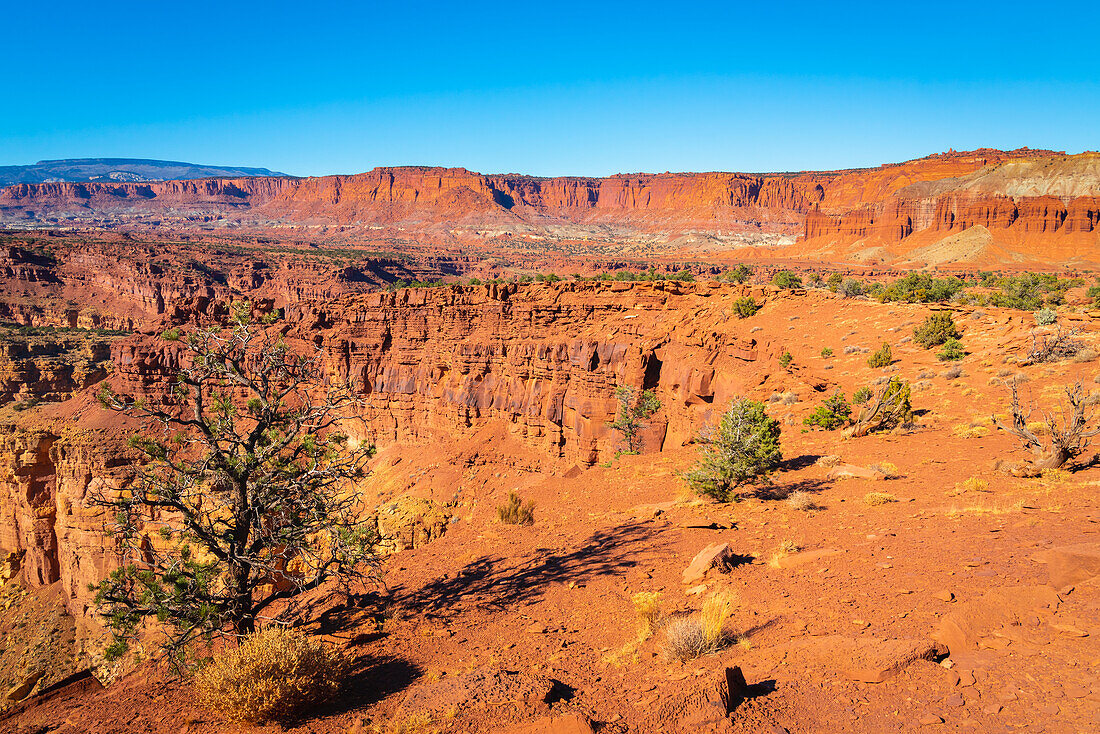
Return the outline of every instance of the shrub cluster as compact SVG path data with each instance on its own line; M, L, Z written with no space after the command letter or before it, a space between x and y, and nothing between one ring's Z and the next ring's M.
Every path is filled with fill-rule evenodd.
M791 271L784 270L775 274L772 281L777 287L784 289L792 289L801 288L803 284L801 278Z
M938 312L931 315L919 326L914 329L914 341L922 347L928 349L945 343L950 339L958 340L961 335L957 329L952 316L950 312Z
M827 399L811 413L808 417L804 418L804 424L810 426L816 426L826 430L834 430L842 426L849 420L852 410L843 393L839 392Z
M748 318L758 312L761 307L757 304L753 298L745 296L736 300L733 307L735 312L739 318Z
M504 524L529 525L534 524L534 513L535 503L529 500L525 504L515 491L509 493L508 503L497 508L498 517Z
M884 342L879 350L871 354L867 361L868 366L872 368L880 368L888 366L893 362L892 351L889 343Z

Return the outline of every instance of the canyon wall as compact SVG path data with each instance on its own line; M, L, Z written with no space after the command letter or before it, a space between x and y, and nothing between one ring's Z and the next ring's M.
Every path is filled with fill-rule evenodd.
M673 237L686 233L799 235L805 244L784 254L797 256L800 251L833 254L850 244L889 245L908 242L915 248L979 225L1008 245L1033 250L1037 261L1044 260L1044 244L1056 242L1049 259L1060 258L1059 239L1067 239L1078 254L1096 249L1100 220L1100 155L1092 153L1074 155L1025 149L1011 151L985 150L952 152L877 168L836 171L762 174L722 173L623 174L602 178L570 177L542 178L515 174L485 175L458 168L378 168L366 173L308 178L277 177L131 183L74 183L18 184L0 190L0 222L8 225L108 227L131 225L173 229L241 228L259 232L303 232L317 238L394 237L418 243L475 242L515 236L564 240L631 241L641 237Z
M618 409L613 390L620 385L656 390L663 406L644 432L644 452L686 443L737 393L758 385L776 370L789 380L814 380L775 367L782 346L755 342L741 320L729 316L734 300L750 294L759 302L803 296L756 287L666 282L485 286L439 289L416 289L351 297L332 303L291 305L285 312L286 337L300 348L320 348L331 375L355 380L361 400L360 418L347 429L384 447L398 443L440 453L441 461L474 463L494 446L481 438L489 430L527 447L510 462L557 473L605 459L620 448L619 437L608 426ZM132 457L125 448L125 438L138 427L101 408L92 397L95 386L68 401L27 412L0 429L0 549L21 555L26 577L33 586L59 582L70 611L80 618L91 604L87 584L100 578L113 562L109 541L101 533L105 517L94 498L125 490L133 478ZM126 394L153 396L166 387L166 376L178 365L178 347L151 335L136 335L112 343L113 388Z

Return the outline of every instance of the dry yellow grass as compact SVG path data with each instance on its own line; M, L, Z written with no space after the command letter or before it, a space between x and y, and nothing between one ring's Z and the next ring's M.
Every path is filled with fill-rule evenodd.
M1025 500L1018 500L1011 502L1006 500L986 504L982 503L961 507L954 505L946 511L946 515L951 518L956 518L966 515L1000 515L1020 512L1023 508L1025 504Z
M701 623L704 639L709 644L717 645L723 636L723 629L726 621L730 615L734 606L735 598L731 592L716 592L707 598L704 602L701 615Z
M640 592L633 595L632 599L637 623L639 640L643 641L649 638L656 631L660 617L660 604L662 596L660 592Z
M979 493L990 492L988 483L984 480L975 477L971 477L964 481L955 485L954 491L948 494L959 495L969 493Z
M221 712L229 719L247 722L282 721L292 718L305 708L321 703L336 695L348 670L348 663L340 653L298 631L273 625L245 639L237 649L229 651L217 658L196 676L195 689L202 704Z
M873 491L866 494L863 499L864 503L870 506L878 506L899 501L896 497L890 493Z

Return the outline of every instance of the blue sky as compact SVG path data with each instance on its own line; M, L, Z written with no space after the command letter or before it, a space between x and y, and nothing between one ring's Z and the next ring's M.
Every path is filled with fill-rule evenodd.
M799 170L876 165L955 148L1040 146L1073 152L1100 148L1100 54L1095 50L1095 5L1083 3L666 3L514 3L146 2L12 3L5 11L5 90L0 103L0 165L70 157L142 157L267 167L301 175L359 172L380 165L454 165L481 171L551 175L678 170Z

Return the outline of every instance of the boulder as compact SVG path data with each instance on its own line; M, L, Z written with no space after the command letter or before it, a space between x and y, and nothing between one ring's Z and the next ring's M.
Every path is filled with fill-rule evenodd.
M683 573L683 583L688 586L703 580L710 569L715 568L722 572L729 570L736 562L737 556L730 549L727 543L715 543L705 547L695 556Z

